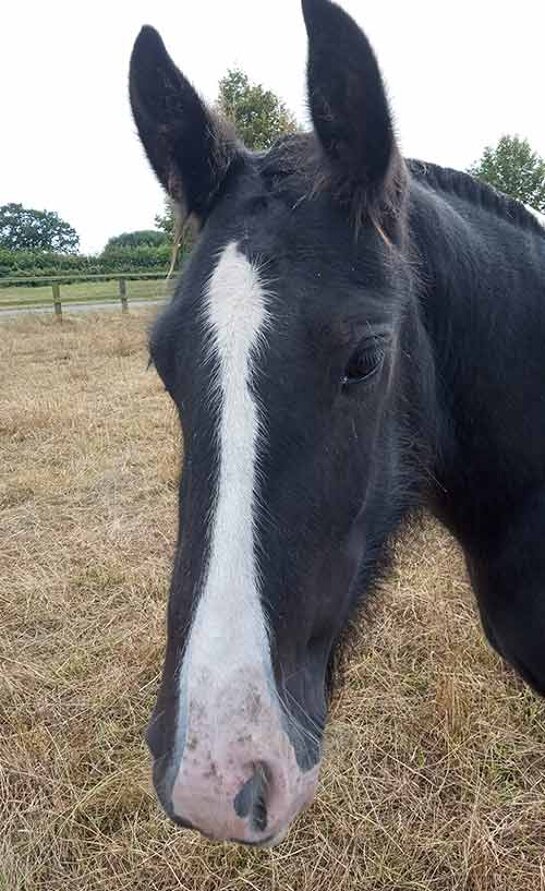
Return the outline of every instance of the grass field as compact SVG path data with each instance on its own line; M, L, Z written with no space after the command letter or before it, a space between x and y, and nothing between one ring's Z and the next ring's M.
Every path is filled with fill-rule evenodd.
M150 314L142 311L125 317L84 317L56 326L52 320L29 318L4 322L0 328L0 784L0 890L5 891L322 891L536 891L545 889L545 707L502 664L483 641L458 550L451 540L431 522L407 531L371 621L351 646L342 689L333 704L318 798L277 850L259 851L211 845L170 825L158 808L150 788L148 756L142 738L156 690L162 656L166 589L174 540L179 443L176 416L153 371L146 371L145 330Z
M61 284L60 293L62 303L98 302L111 301L119 302L118 280L105 281L76 282L69 284ZM36 287L20 286L0 287L0 310L10 308L29 306L53 306L52 289L50 285ZM127 280L127 300L157 299L166 296L169 286L166 278L155 280Z

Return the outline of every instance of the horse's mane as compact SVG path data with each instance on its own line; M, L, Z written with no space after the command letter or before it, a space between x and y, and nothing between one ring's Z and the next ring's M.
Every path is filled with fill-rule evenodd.
M414 159L407 159L405 163L411 176L418 181L437 191L455 195L471 204L481 207L527 230L545 237L545 228L533 213L520 202L505 195L467 173ZM277 140L269 150L258 154L259 164L262 175L281 191L289 184L297 191L305 192L316 175L316 164L315 139L311 133L285 135Z
M491 186L466 173L434 164L412 159L407 159L406 164L411 174L415 179L428 185L435 190L453 194L474 205L479 206L523 228L545 237L545 228L533 214L520 202L498 191Z

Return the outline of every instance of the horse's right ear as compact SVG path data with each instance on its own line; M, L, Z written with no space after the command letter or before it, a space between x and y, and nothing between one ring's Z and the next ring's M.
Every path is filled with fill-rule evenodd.
M237 153L236 140L206 107L191 85L174 64L167 52L160 36L152 27L145 26L137 37L131 57L129 85L132 110L141 141L151 164L159 180L177 206L183 218L191 216L200 224L204 222L229 168Z

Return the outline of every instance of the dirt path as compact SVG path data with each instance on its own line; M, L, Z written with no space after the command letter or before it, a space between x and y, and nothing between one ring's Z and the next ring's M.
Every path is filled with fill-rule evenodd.
M63 315L70 315L75 313L109 311L121 311L120 303L117 301L93 301L95 302L68 303L63 305ZM3 319L15 318L27 315L41 315L46 314L53 315L53 305L42 305L40 306L29 306L13 307L5 309L0 308L0 321ZM128 306L130 311L136 308L143 308L161 304L164 300L160 299L130 300Z

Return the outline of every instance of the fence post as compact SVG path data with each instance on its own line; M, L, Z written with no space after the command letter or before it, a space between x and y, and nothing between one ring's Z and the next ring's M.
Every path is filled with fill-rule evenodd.
M57 321L62 321L62 308L60 294L60 284L56 282L52 284L53 299L55 316Z
M126 279L120 277L119 282L119 294L121 305L122 312L128 312L127 292L126 283Z

